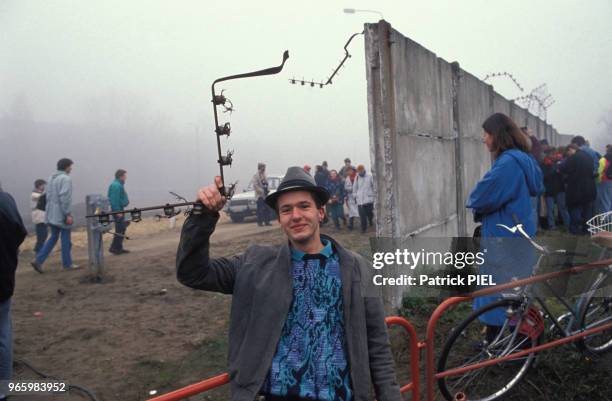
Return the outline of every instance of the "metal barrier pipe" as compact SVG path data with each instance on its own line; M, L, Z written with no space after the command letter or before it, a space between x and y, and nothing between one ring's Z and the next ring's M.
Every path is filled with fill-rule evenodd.
M420 401L420 373L419 369L420 363L420 349L416 331L411 323L407 319L396 316L392 316L385 319L385 323L389 326L394 324L403 327L408 332L409 336L410 360L411 378L412 382L400 388L400 392L403 393L412 390L412 397L413 401Z
M390 316L385 319L385 322L388 326L393 325L398 325L404 328L408 332L410 339L409 339L411 366L411 376L412 382L399 388L402 393L412 390L412 395L413 401L419 401L420 384L419 365L420 360L419 355L419 350L422 346L417 339L416 331L412 325L407 319L396 316ZM150 399L147 401L179 401L191 396L216 388L229 383L229 375L225 373L173 391Z
M434 371L435 358L434 353L434 338L435 330L438 320L445 310L458 303L467 301L480 296L487 295L499 292L505 289L520 287L531 283L543 281L566 275L576 274L599 267L607 266L612 264L612 258L608 259L570 268L565 270L538 275L504 284L476 291L460 297L451 297L445 300L435 309L430 318L427 325L426 334L426 396L426 401L434 401L435 390L434 389L434 382L436 378ZM557 346L563 343L572 341L589 331L572 336L572 340L567 340L569 337L552 342L553 346ZM604 330L608 325L604 325L596 328L595 332ZM548 344L544 344L538 347L546 346ZM514 358L517 356L508 355ZM497 362L497 360L491 360Z
M178 401L211 389L227 384L229 381L229 375L226 373L190 385L159 396L148 400L149 401Z

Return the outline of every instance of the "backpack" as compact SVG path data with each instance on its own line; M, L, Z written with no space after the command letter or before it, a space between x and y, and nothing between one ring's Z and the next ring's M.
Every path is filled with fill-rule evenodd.
M46 197L46 193L43 193L38 199L35 208L39 210L45 211L46 209L46 205L47 201Z

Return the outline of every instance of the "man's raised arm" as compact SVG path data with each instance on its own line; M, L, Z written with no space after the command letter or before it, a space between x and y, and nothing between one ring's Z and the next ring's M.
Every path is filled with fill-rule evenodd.
M222 186L220 177L215 177L215 184L201 189L198 193L198 198L207 210L201 215L192 215L187 218L182 228L181 237L177 252L176 264L178 281L187 286L193 288L232 294L237 269L242 264L239 255L227 258L210 259L209 255L210 237L214 231L219 215L218 211L222 209L226 199L217 190Z

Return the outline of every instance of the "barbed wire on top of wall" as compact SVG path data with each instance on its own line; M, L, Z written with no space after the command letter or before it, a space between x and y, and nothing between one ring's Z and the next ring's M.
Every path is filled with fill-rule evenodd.
M520 104L530 112L545 120L547 119L547 111L550 106L556 102L549 92L546 83L543 83L532 89L528 94L519 96L512 99L511 100ZM521 92L525 92L524 88L514 76L514 75L508 72L497 72L488 74L482 79L485 82L492 78L503 77L510 79L519 90Z
M490 73L486 75L483 79L484 82L487 82L490 78L501 77L506 77L512 81L518 89L522 92L524 91L523 87L518 81L511 73L505 72L497 72L495 73Z

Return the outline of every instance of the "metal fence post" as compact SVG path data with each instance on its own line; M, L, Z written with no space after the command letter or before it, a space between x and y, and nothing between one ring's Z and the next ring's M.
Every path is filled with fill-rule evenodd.
M96 218L89 218L86 223L88 244L88 254L89 266L93 280L98 281L102 279L104 267L103 234L110 230L110 224L103 225ZM103 211L107 212L109 209L109 200L105 197L99 194L91 194L86 196L86 207L87 215L97 214Z

